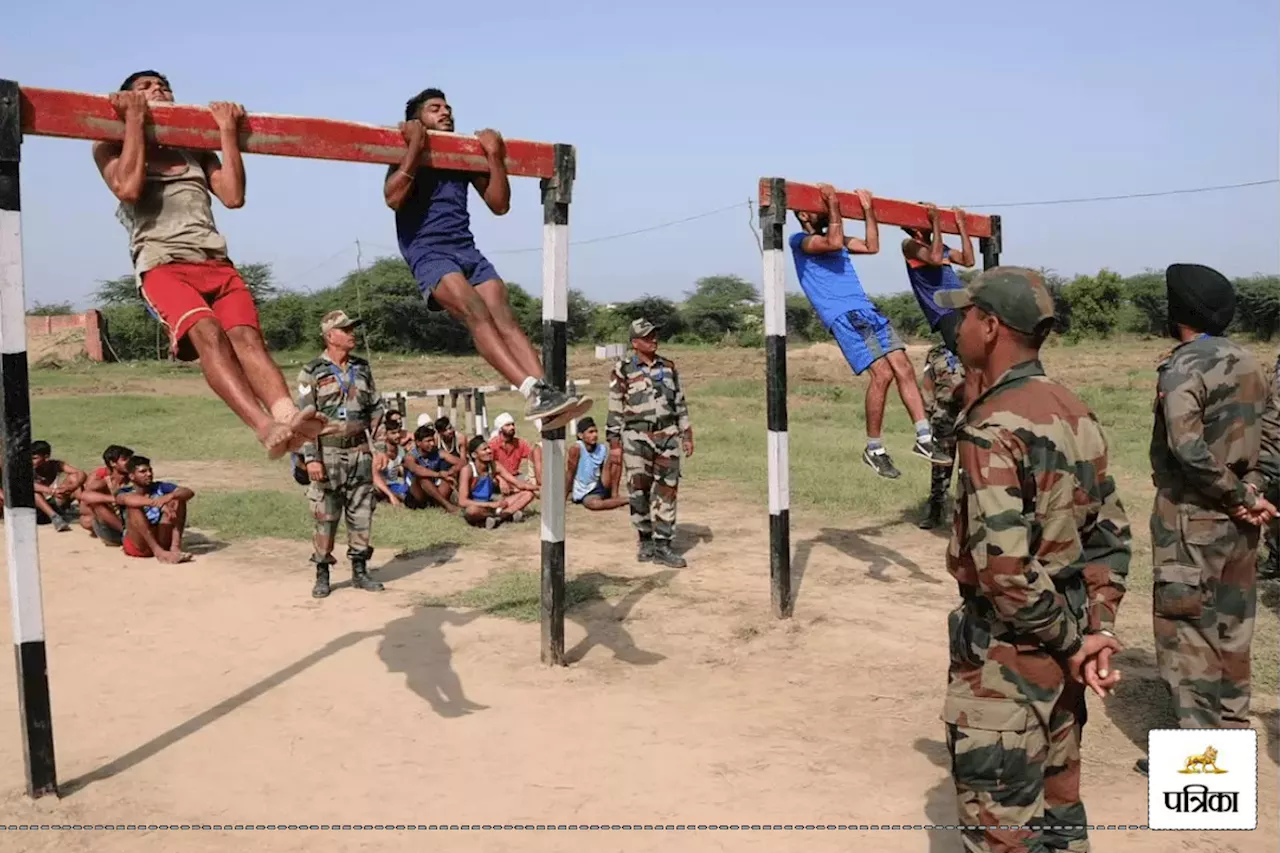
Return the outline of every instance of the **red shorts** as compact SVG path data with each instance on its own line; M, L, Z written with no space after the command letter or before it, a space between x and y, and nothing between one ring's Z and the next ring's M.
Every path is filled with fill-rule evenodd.
M172 352L179 360L192 361L199 357L186 335L196 323L207 318L216 319L224 331L240 326L259 328L259 319L253 297L233 264L224 260L210 260L205 262L164 264L143 273L141 290L144 299L169 332Z
M155 556L150 549L144 546L140 548L135 546L127 536L123 538L122 547L123 552L130 557L143 558L150 558Z

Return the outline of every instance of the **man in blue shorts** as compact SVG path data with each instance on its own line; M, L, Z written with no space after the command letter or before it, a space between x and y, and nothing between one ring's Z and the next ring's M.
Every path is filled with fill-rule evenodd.
M852 263L851 254L876 254L879 249L879 234L869 191L857 190L866 224L866 239L845 237L839 199L831 185L819 184L827 210L821 214L796 212L802 231L789 239L800 285L826 328L832 333L856 376L869 371L870 380L865 399L867 443L862 460L883 478L895 479L901 476L880 439L889 384L894 383L915 425L916 437L913 452L936 465L950 465L952 460L938 449L933 438L914 371L903 344L886 317L879 312L864 291Z
M952 312L938 306L934 299L936 293L943 290L959 289L965 286L953 268L955 264L971 269L975 264L975 253L967 228L966 213L960 208L953 208L959 226L961 250L958 258L944 243L938 209L930 203L922 203L929 213L931 229L903 228L908 237L902 242L902 250L906 261L910 286L927 320L931 331L938 332L942 318Z
M498 132L488 129L476 133L488 161L488 174L431 169L420 165L430 131L454 132L453 113L442 91L430 87L408 100L400 129L408 147L400 164L389 168L384 184L384 200L395 212L399 247L431 309L443 309L466 325L481 356L527 398L526 420L538 421L542 430L556 429L590 409L590 397L569 396L547 384L540 359L512 312L506 287L493 266L476 248L467 208L469 189L474 186L494 215L506 215L510 206L510 185L505 163L505 142Z

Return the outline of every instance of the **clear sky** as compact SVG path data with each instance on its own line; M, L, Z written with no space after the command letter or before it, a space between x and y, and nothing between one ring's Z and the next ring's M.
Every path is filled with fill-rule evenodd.
M1277 185L1198 195L1051 207L985 208L985 204L1156 191L1274 178L1280 170L1280 6L1272 0L1103 0L804 4L654 0L634 5L596 2L441 4L299 2L129 3L51 0L11 5L0 28L0 75L31 86L108 92L133 70L154 67L169 76L180 103L237 100L249 110L395 124L408 97L428 85L446 90L461 132L492 125L511 138L573 143L580 157L570 224L575 241L640 228L741 202L741 207L675 227L572 249L570 283L595 300L616 301L650 293L678 298L699 276L733 272L760 283L760 261L746 206L761 176L778 176L1004 214L1006 262L1053 268L1066 275L1110 267L1124 274L1181 260L1208 263L1231 275L1280 271L1280 194ZM283 285L308 290L332 284L355 265L357 238L368 258L395 252L393 218L380 199L383 167L250 156L246 207L214 211L237 262L271 261ZM88 142L31 138L23 145L23 215L28 301L85 303L97 280L129 273L126 234L114 217L115 200L95 172ZM471 196L476 238L504 277L538 291L541 269L538 252L507 252L541 245L537 181L514 180L512 213L495 219ZM886 229L882 255L860 261L861 276L872 293L907 289L896 229Z

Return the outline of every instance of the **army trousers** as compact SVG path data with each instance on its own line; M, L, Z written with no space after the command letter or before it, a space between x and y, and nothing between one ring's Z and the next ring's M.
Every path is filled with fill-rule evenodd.
M630 519L633 526L641 536L668 541L674 538L677 518L677 494L680 475L682 444L679 430L675 426L653 432L624 428L622 435L623 465L629 496Z
M972 639L990 635L965 629L963 606L949 616L952 652L947 693L942 714L955 789L963 849L972 853L1044 853L1048 851L1089 852L1086 812L1080 796L1081 738L1087 715L1083 686L1070 680L1057 660L1045 652L1022 651L1007 643L994 644L977 659L973 656ZM1021 696L1007 674L1011 656L1019 676L1016 682L1033 695Z
M332 563L332 552L339 522L345 519L348 541L347 558L368 560L372 553L370 538L375 502L375 489L372 478L372 457L367 448L360 446L345 449L321 446L326 479L310 483L307 492L314 519L314 563Z
M1256 566L1260 532L1253 526L1238 524L1224 513L1176 500L1171 491L1159 490L1151 519L1153 562L1153 619L1158 671L1170 690L1174 712L1181 728L1250 727L1251 652L1256 606Z

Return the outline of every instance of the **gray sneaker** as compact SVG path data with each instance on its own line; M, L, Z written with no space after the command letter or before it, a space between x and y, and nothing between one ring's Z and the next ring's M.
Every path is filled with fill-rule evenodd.
M891 458L885 449L881 448L874 450L868 448L864 450L862 460L880 476L889 479L896 479L900 477L900 471L895 467Z
M535 385L533 392L530 396L525 413L526 420L541 420L548 423L557 415L576 405L577 399L555 389L543 380L539 380Z
M55 513L52 517L51 520L52 525L57 532L67 532L71 530L71 525L60 515Z

